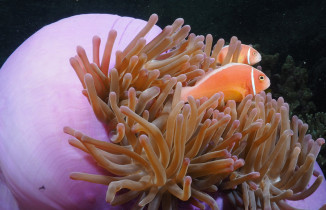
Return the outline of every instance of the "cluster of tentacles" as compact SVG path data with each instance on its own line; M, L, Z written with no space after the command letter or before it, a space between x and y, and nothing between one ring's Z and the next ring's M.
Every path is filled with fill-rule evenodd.
M281 208L287 205L285 199L298 200L306 197L316 190L322 180L322 176L318 176L314 185L306 189L307 184L313 172L313 165L324 139L312 140L310 135L306 135L307 125L294 116L290 123L288 106L281 97L276 101L269 94L261 93L255 96L249 95L239 104L229 100L225 105L222 93L218 93L209 99L205 98L197 100L190 96L187 103L180 100L181 87L188 85L192 85L204 74L229 62L236 62L241 43L234 36L231 40L228 54L223 64L216 63L215 58L224 45L224 40L220 39L212 49L212 35L198 36L189 33L191 27L183 26L183 19L178 19L170 26L165 27L159 35L147 44L144 37L157 20L157 15L152 15L144 28L123 51L111 52L117 35L114 30L110 30L101 63L99 56L100 40L97 36L93 38L93 62L90 63L83 47L77 47L77 56L69 60L85 89L81 92L88 98L98 120L114 134L108 142L96 140L69 127L64 128L65 132L75 137L69 140L70 144L90 154L100 166L108 171L107 175L89 174L74 172L70 178L108 185L106 200L112 205L119 205L132 200L136 200L136 206L143 207L147 205L149 209L168 208L175 207L177 199L188 201L193 205L205 209L205 202L212 209L218 209L213 192L225 190L236 205L248 208ZM111 53L116 53L115 67L109 70Z

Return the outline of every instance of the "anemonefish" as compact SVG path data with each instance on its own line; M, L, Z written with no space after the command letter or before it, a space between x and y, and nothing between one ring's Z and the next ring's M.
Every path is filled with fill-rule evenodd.
M241 63L246 64L253 65L261 61L261 57L260 53L251 46L249 45L241 44L241 50L238 59L237 63ZM217 57L217 59L218 63L222 64L224 59L225 58L228 51L229 45L227 45L223 47ZM232 58L231 59L232 61Z
M208 97L209 98L218 92L224 92L224 101L230 100L234 100L239 103L246 95L251 94L255 95L260 92L266 89L270 86L270 80L264 73L257 69L251 66L246 64L235 63L231 63L226 65L212 71L208 73L200 80L193 86L189 87L183 87L181 91L181 100L187 101L187 97L190 95L197 99L204 97Z

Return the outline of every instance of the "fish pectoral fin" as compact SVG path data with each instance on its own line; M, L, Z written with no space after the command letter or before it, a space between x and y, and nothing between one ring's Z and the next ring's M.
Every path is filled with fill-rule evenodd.
M230 100L235 100L236 102L240 102L247 94L248 91L245 90L240 88L233 88L235 89L223 91L224 95L224 99L225 101Z
M249 93L250 95L250 91L248 89L244 89L244 91L243 89L241 93L243 97L244 99Z

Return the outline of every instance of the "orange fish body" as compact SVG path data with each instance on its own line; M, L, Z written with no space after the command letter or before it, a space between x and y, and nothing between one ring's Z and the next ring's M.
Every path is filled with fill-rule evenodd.
M208 73L192 87L183 87L181 93L181 100L187 101L187 96L192 95L196 100L203 97L207 97L209 98L218 92L224 92L224 101L230 100L234 100L239 103L246 95L250 94L254 95L266 89L270 86L270 80L264 73L257 69L249 65L237 63L231 63L226 65L212 71Z
M253 65L261 61L261 57L260 53L251 46L249 45L241 44L241 50L238 59L237 63L241 63L246 64ZM223 47L217 57L217 59L218 63L222 64L225 58L228 51L229 46L228 45L224 47ZM232 58L231 59L232 61Z

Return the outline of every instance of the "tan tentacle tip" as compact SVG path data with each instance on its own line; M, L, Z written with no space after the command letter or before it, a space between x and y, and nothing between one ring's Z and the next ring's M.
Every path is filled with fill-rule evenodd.
M84 77L84 82L89 85L91 82L94 82L92 75L90 73L86 73Z
M116 127L117 132L116 133L116 134L111 137L111 140L113 143L117 143L121 142L125 134L125 125L122 123L118 123Z
M70 135L74 135L75 131L75 130L68 126L66 126L63 128L63 132Z
M85 49L81 46L78 45L76 48L76 53L77 51L78 56L85 55L86 55L86 53Z
M114 29L112 29L110 30L108 35L110 36L108 37L116 37L117 35L117 31Z
M190 158L184 158L183 163L185 165L189 165L190 163Z
M243 166L244 166L245 162L243 159L238 159L240 160L236 160L234 164L234 170L235 170Z
M249 174L252 179L256 179L260 177L260 173L258 172L253 172L249 173Z
M76 58L75 57L71 57L69 60L69 61L72 67L73 66L75 66L73 65L78 63L78 62Z
M220 151L223 152L222 155L222 156L226 158L230 158L232 156L230 152L226 149L224 149Z
M319 138L315 141L317 142L319 146L321 146L325 143L325 139L323 138Z
M235 41L233 42L237 41L238 41L238 40L237 36L232 36L230 42Z
M184 185L191 185L192 181L192 180L191 176L186 176L184 179Z
M207 34L206 37L206 41L208 39L212 41L213 37L212 34Z
M187 98L188 103L190 101L196 102L195 101L195 100L193 96L191 95L190 94Z
M130 109L126 106L120 106L120 111L125 114L126 113L128 113ZM111 93L110 94L111 96Z
M153 13L149 18L148 22L154 22L154 25L158 20L158 15L155 13Z
M148 140L148 136L143 134L141 136L140 134L139 141L140 143L143 147L147 144L149 144Z
M128 90L128 94L132 94L136 93L136 91L134 87L130 87Z
M251 94L249 94L246 96L245 97L243 100L243 101L248 100L252 100L253 99L253 95Z
M148 91L147 90L152 92L156 92L154 93L158 94L162 91L161 90L159 87L155 86L151 87L144 91Z
M217 92L219 93L215 93L212 97L213 98L216 100L218 100L221 96L221 92Z
M95 35L95 37L94 35L92 39L93 43L96 42L96 43L101 42L101 38L99 36Z
M252 181L248 181L247 183L248 183L250 189L254 191L256 191L258 189L258 185Z
M130 87L127 92L128 96L129 99L135 97L136 97L136 91L134 87ZM126 75L130 73L128 73L124 76L128 76ZM131 77L131 74L130 75Z
M69 177L71 178L69 179L76 180L80 180L77 178L79 178L81 173L77 172L73 172L71 173L70 173Z
M73 128L66 126L63 128L63 130L64 132L72 136L73 136L79 140L81 140L81 139L84 135L80 132L76 130L73 129Z
M293 135L293 131L291 130L286 130L285 132L284 130L284 135L292 136Z
M281 107L281 111L288 111L288 107L283 105Z
M233 122L233 126L237 128L240 124L240 120L234 120Z
M117 92L113 92L113 91L109 93L109 100L112 101L116 101L117 94L115 93Z
M183 25L184 23L184 19L182 18L177 18L174 22L178 24L179 25Z

